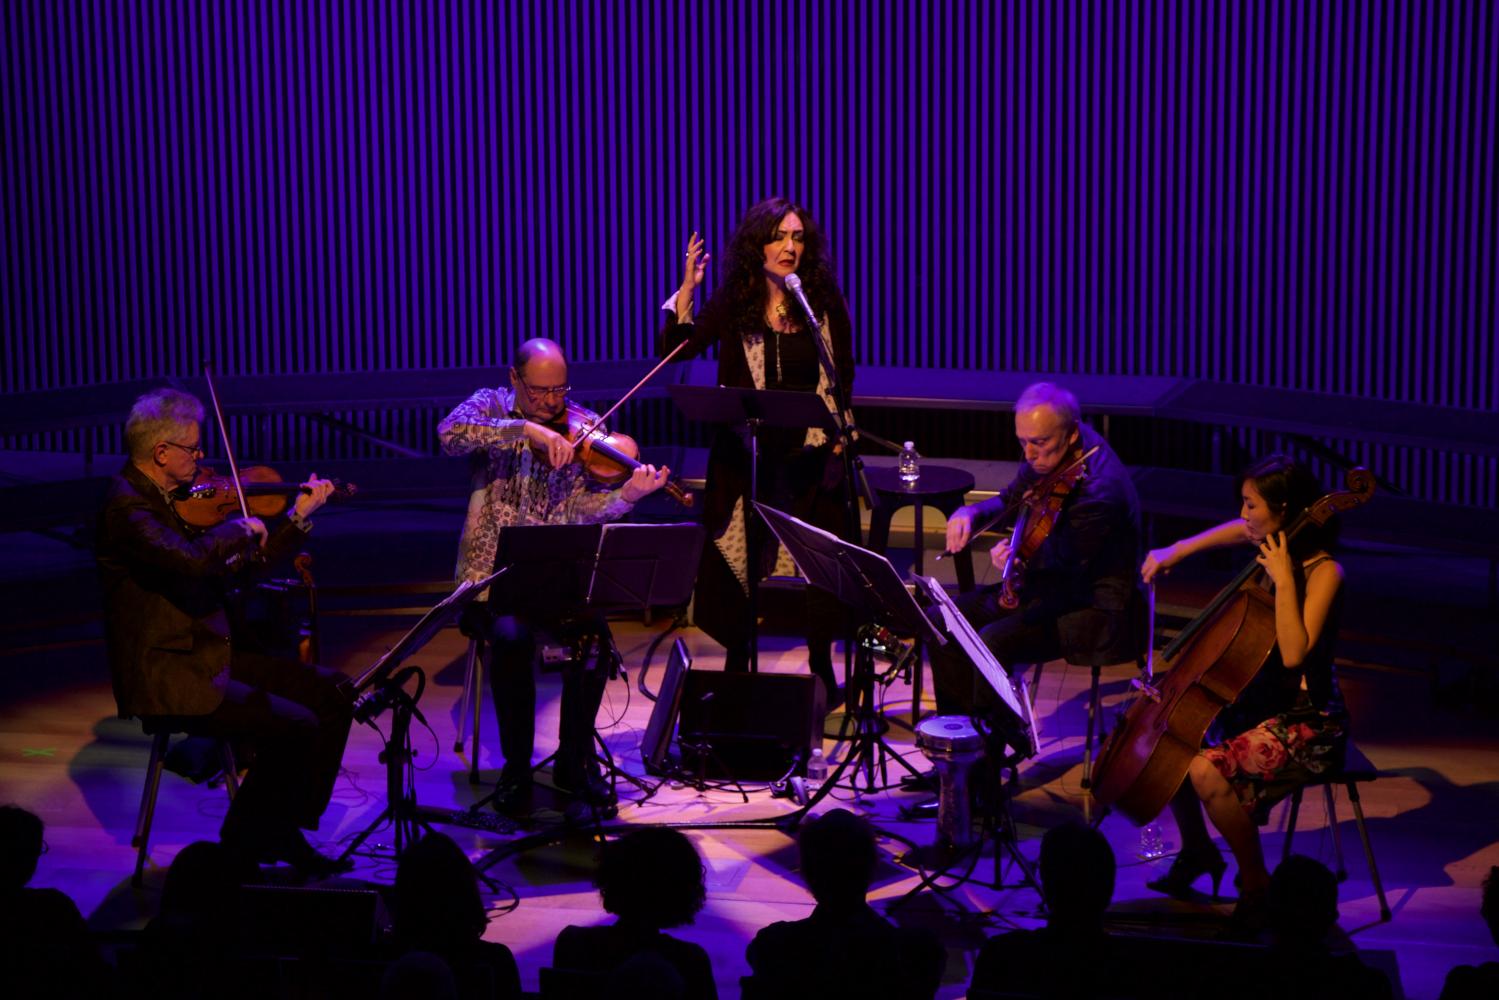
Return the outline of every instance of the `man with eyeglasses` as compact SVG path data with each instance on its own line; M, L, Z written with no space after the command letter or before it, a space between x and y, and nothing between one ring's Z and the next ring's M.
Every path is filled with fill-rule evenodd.
M479 580L492 572L501 530L510 525L587 524L617 520L666 483L670 470L642 464L621 486L612 489L592 481L574 458L568 435L567 361L559 344L539 337L521 344L509 372L509 387L480 389L440 421L437 430L445 454L471 456L474 466L473 486L461 538L456 579ZM465 631L482 634L491 644L491 682L504 764L495 795L495 809L508 815L523 811L529 802L533 783L531 760L534 748L536 689L533 667L536 627L553 624L514 614L492 615L477 601L465 622ZM606 681L603 670L564 671L559 746L552 777L558 789L594 806L613 803L612 791L603 780L592 751L593 725ZM573 409L591 422L596 415L573 403Z
M331 797L353 716L344 676L334 671L260 654L232 645L225 596L260 554L269 560L297 552L311 527L310 517L325 503L335 484L310 476L286 520L271 531L258 517L234 518L205 531L187 525L173 509L173 491L194 481L202 448L203 405L193 395L164 388L139 397L132 408L123 431L128 460L112 480L99 522L95 553L103 592L111 676L120 716L141 718L149 731L164 730L218 738L249 738L255 749L254 762L222 825L221 840L252 863L288 862L305 877L322 877L350 867L318 854L300 830L315 829Z

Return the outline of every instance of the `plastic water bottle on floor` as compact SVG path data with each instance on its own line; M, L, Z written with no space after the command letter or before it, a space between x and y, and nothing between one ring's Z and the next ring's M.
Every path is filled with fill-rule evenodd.
M1141 828L1140 837L1139 856L1146 860L1154 860L1162 857L1167 853L1162 828L1158 822L1152 821Z
M904 446L899 456L898 473L902 484L908 488L913 486L918 482L920 474L919 467L919 456L914 447L914 443L908 440L904 442Z
M816 795L827 776L827 764L820 747L813 749L806 766L805 782L808 798Z

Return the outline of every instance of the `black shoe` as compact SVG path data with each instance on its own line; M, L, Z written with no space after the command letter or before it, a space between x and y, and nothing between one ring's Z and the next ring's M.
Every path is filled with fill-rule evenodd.
M936 791L938 787L938 781L935 772L930 770L920 774L906 773L900 780L900 789L908 791Z
M492 798L492 806L497 813L508 817L512 817L527 812L530 806L534 784L532 774L529 768L522 770L507 767L503 769Z
M292 867L302 879L316 881L353 870L352 861L327 857L316 850L310 845L300 830L292 830L276 835L263 845L257 860L264 864L286 863Z
M594 768L559 768L553 772L553 783L557 791L589 806L600 808L612 806L617 803L617 795L608 781Z
M1216 846L1209 841L1207 847L1193 850L1184 849L1178 853L1165 875L1146 883L1146 887L1180 900L1190 900L1194 895L1193 883L1204 874L1209 876L1212 882L1212 896L1215 900L1219 894L1219 885L1227 864Z

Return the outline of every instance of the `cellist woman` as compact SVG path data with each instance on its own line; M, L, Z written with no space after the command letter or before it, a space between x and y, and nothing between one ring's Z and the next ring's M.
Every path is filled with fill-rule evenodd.
M1236 921L1251 928L1264 923L1269 879L1258 831L1272 805L1317 776L1341 764L1346 743L1348 717L1334 671L1333 652L1343 591L1344 569L1330 554L1339 526L1335 515L1323 525L1308 523L1288 544L1285 529L1324 492L1309 470L1284 455L1271 455L1250 466L1239 477L1240 517L1147 554L1140 574L1147 584L1192 555L1209 549L1241 545L1257 545L1262 583L1273 593L1275 649L1241 696L1220 714L1207 746L1197 754L1170 805L1180 831L1182 847L1167 874L1148 886L1178 898L1187 894L1200 875L1212 877L1215 895L1226 864L1204 825L1203 810L1230 847L1238 867L1239 901L1234 911Z

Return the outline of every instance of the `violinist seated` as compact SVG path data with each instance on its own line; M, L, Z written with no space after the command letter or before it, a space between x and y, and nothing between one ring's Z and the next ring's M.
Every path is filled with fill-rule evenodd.
M594 480L580 462L569 434L569 416L592 423L596 414L568 401L567 362L560 345L548 339L532 339L520 345L509 373L510 386L480 389L440 421L437 432L446 455L474 457L473 487L459 546L457 580L479 580L492 572L501 532L510 525L588 524L615 521L629 513L636 503L667 484L669 469L637 464L620 486L611 487ZM537 630L557 625L543 615L491 613L485 601L475 601L464 621L464 631L484 637L491 645L491 678L504 764L496 791L495 808L508 815L524 810L531 796L536 697L533 667ZM612 803L612 792L599 773L593 750L593 727L607 677L600 670L564 672L558 752L553 777L558 788L596 806Z
M1182 848L1167 874L1148 885L1175 897L1187 896L1200 875L1210 875L1216 892L1226 864L1204 827L1203 808L1231 849L1238 865L1239 901L1234 917L1247 930L1264 926L1270 883L1258 832L1272 805L1299 787L1342 764L1349 720L1332 664L1343 591L1343 567L1328 554L1339 528L1336 514L1320 525L1310 520L1288 541L1286 531L1324 492L1311 472L1288 457L1274 454L1249 467L1238 479L1241 517L1147 554L1140 572L1147 584L1195 553L1218 547L1256 546L1262 581L1273 593L1274 649L1236 701L1219 714L1206 747L1192 760L1186 778L1170 804L1181 833Z
M346 678L334 671L232 647L224 596L253 566L298 551L334 484L311 475L297 497L289 518L272 530L258 517L235 517L209 529L188 525L175 509L173 493L198 477L204 407L193 395L164 388L139 397L131 409L123 434L129 460L112 480L99 522L96 557L104 598L108 652L115 696L121 717L140 717L148 727L217 738L249 738L255 749L254 762L222 825L221 839L248 863L290 862L303 876L317 877L348 869L314 851L300 830L316 828L333 792L353 714Z
M1007 671L1019 664L1045 662L1060 657L1077 664L1110 664L1135 659L1135 635L1129 613L1139 549L1139 502L1128 472L1105 440L1081 421L1078 401L1070 391L1047 382L1027 387L1016 402L1015 427L1025 461L1013 481L990 500L960 508L947 522L947 551L956 553L971 542L975 529L1022 500L1031 487L1054 473L1062 474L1085 453L1096 448L1082 463L1082 473L1061 497L1053 497L1053 510L1026 512L1033 522L1044 516L1055 516L1049 531L1039 540L1029 535L1035 551L1021 553L1023 572L1009 583L1016 607L1002 603L1004 582L983 587L954 599L957 606ZM938 712L983 715L995 708L998 698L984 685L955 642L931 651ZM1008 535L989 551L992 565L1002 573L1011 556Z

